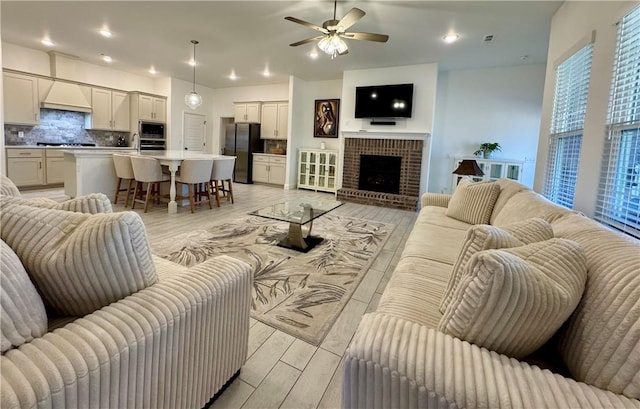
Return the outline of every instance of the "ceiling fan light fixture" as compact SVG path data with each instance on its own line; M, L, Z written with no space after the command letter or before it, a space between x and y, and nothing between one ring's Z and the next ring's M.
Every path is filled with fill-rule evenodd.
M196 57L195 53L196 49L196 46L199 42L195 40L190 40L193 45L193 86L192 91L185 96L185 102L188 107L192 109L196 109L201 105L203 101L202 97L195 90L195 86L196 78L195 80L196 64Z
M348 47L345 41L336 33L331 33L321 39L318 43L318 48L327 54L333 59L338 55L343 53L347 51Z

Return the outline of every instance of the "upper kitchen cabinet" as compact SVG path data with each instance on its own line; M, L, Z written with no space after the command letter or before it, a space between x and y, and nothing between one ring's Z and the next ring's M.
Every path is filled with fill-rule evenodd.
M4 121L7 124L36 125L39 123L39 112L38 83L37 78L25 75L9 72L5 72L3 76L4 116Z
M261 102L238 102L234 104L234 115L236 123L261 123Z
M262 105L261 139L270 139L287 140L288 131L288 102L264 102Z
M130 94L131 102L131 115L132 121L148 121L166 123L166 98L164 97L135 92Z
M125 92L99 88L92 88L92 114L87 117L87 129L93 129L108 130L130 132L129 101L129 95Z

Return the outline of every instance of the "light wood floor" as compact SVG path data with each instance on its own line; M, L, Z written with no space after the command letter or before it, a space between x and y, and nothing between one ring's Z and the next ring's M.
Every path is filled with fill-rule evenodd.
M397 263L416 216L414 212L347 203L332 212L339 215L395 224L395 228L387 242L320 346L316 347L251 318L248 358L239 376L213 404L211 409L234 408L340 408L344 353L363 314L375 309L382 293ZM334 195L302 190L286 190L271 186L234 184L235 204L223 201L220 208L199 207L193 215L187 207L179 207L177 215L168 215L165 204L151 207L147 214L135 209L143 217L151 243L181 233L211 225L219 221L228 220L243 216L255 209L280 202L285 198L321 196L330 200ZM67 198L60 188L22 192L25 197L49 197L55 200L63 200ZM116 204L113 211L126 210L122 204Z

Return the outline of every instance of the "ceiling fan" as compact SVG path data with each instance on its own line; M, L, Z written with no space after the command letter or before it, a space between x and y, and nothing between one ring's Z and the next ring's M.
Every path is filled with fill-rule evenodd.
M333 19L325 21L322 25L322 27L291 16L285 17L286 20L305 26L322 33L321 35L303 40L290 44L293 47L305 44L319 39L318 46L321 50L330 55L332 59L339 55L343 55L348 53L348 47L344 39L362 40L380 42L386 42L390 37L385 34L381 34L357 32L347 32L347 30L361 19L366 13L362 10L357 8L353 8L347 12L341 20L336 20L336 16L337 0L334 0L334 6Z

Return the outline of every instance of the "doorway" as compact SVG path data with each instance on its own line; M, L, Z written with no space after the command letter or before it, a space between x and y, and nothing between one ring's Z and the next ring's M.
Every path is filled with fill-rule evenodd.
M204 151L205 147L206 122L206 117L203 115L184 112L183 117L183 145L185 150L194 151Z

